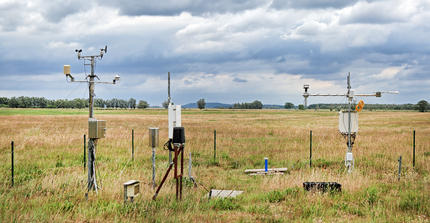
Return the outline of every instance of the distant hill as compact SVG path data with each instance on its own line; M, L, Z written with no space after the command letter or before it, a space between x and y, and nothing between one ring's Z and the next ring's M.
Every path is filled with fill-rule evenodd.
M222 107L228 109L229 107L233 107L233 104L229 104L214 102L207 102L205 108L218 108ZM263 105L263 109L284 109L284 106L282 105L266 104L268 105ZM197 108L197 104L196 102L194 103L190 103L180 106L183 108Z
M263 104L263 109L284 109L284 106L282 105L266 104Z

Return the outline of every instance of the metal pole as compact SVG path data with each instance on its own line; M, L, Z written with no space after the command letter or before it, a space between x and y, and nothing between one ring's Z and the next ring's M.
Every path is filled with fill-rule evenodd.
M174 163L174 177L176 180L176 200L178 200L179 188L178 170L178 166L179 152L180 146L178 145L179 146L174 146L175 150Z
M312 164L312 130L310 130L310 168Z
M84 134L84 157L83 162L84 160L84 171L85 173L86 163L86 134Z
M89 118L93 118L93 114L94 106L93 102L94 90L94 76L95 78L94 71L94 56L92 56L91 59L91 72L89 84Z
M132 161L134 161L134 129L132 129Z
M168 101L167 101L169 105L170 103L170 72L168 72Z
M181 166L180 181L180 193L179 197L180 195L179 199L182 200L182 193L183 181L182 183L183 178L184 162L184 144L182 145L181 156Z
M401 170L402 156L400 156L399 160L398 158L399 163L399 167L398 180L400 181L401 174Z
M89 138L88 145L88 178L87 187L89 192L92 188L93 189L97 191L96 175L95 168L95 157L96 143L96 139L92 138ZM93 118L94 114L93 112L94 110L94 105L93 101L94 93L94 77L95 79L94 70L94 56L91 56L91 72L89 84L89 118Z
M126 204L127 200L127 187L128 186L124 185L124 204Z
M348 91L348 152L350 152L352 151L351 144L351 102L350 91L351 87L350 84L350 73L348 73L347 81L348 87L347 85Z
M152 150L152 160L153 170L152 177L153 187L155 190L155 149L157 148L153 147Z
M11 141L11 184L13 188L14 185L14 141Z
M216 130L214 130L214 164L216 161Z
M189 174L189 180L191 183L192 179L192 153L190 153L189 156L189 172L188 170Z
M415 129L413 132L413 167L415 167Z

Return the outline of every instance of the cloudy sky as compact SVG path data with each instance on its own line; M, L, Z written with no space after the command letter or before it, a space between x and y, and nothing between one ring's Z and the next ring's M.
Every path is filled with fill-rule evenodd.
M107 44L109 49L102 59L97 61L96 73L102 81L110 81L116 74L122 77L119 85L96 85L96 96L103 99L114 98L145 100L152 105L160 105L167 97L167 72L171 72L172 96L178 104L185 104L203 98L207 101L227 103L261 101L265 104L303 103L303 84L310 84L310 93L346 93L346 75L351 72L352 87L359 93L371 93L375 91L400 91L398 95L385 95L381 98L364 98L365 103L416 103L420 100L430 100L429 86L430 82L430 2L415 0L402 1L398 0L228 0L209 1L203 0L121 0L98 0L94 1L76 0L0 0L0 96L32 96L53 99L68 99L88 97L86 84L67 83L62 73L63 65L71 65L72 75L78 80L83 80L91 67L84 68L84 61L78 60L74 49L83 49L82 55L95 55ZM341 98L314 97L309 99L309 103L342 102Z

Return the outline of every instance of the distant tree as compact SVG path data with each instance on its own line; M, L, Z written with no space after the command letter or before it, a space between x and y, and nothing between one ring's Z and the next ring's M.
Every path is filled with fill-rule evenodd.
M137 106L138 109L144 109L149 107L149 105L146 101L140 100L139 101L139 102Z
M0 97L0 104L2 104L7 105L9 100L7 97Z
M298 105L298 109L301 110L305 110L304 105Z
M70 100L69 102L66 98L63 102L61 107L64 108L71 108L71 105Z
M9 107L12 108L18 108L18 99L16 97L12 97L8 102Z
M165 101L162 103L162 107L165 107L163 108L168 109L168 103L169 102Z
M256 100L251 104L253 104L252 109L262 109L263 107L263 103L260 101Z
M128 101L124 99L117 99L118 106L119 108L123 108L125 109L129 107Z
M330 107L330 111L333 111L333 105L331 103Z
M197 102L197 107L200 109L204 109L206 104L204 99L199 99Z
M105 104L104 100L100 98L96 98L95 100L94 98L94 106L97 107L104 108Z
M294 108L294 104L290 102L286 102L284 106L285 109L293 109Z
M315 108L315 111L319 111L319 105L317 104Z
M17 98L18 102L18 107L21 108L30 108L31 106L31 99L28 97L21 96Z
M135 109L136 107L136 99L132 98L131 97L128 101L128 105L130 109Z
M85 99L75 98L72 102L71 100L71 105L74 109L75 108L81 109L85 107Z
M117 108L118 106L118 99L114 98L113 98L109 101L111 101L111 104L113 108Z
M39 106L39 104L38 97L31 97L30 100L30 107L33 108L38 108Z
M42 108L46 108L48 105L48 101L43 97L42 97L38 99L39 103L39 107Z
M429 103L427 101L423 100L422 100L418 102L415 108L417 110L420 112L426 112L428 109Z

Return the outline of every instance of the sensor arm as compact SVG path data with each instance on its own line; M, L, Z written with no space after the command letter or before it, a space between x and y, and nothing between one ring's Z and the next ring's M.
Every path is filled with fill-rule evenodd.
M395 94L399 94L399 92L397 91L387 91L385 92L376 92L373 94L355 94L355 96L368 97L374 96L379 97L381 97L381 94L384 93ZM306 95L307 97L310 96L339 96L346 97L349 95L347 94L308 94ZM303 96L305 96L305 92Z

